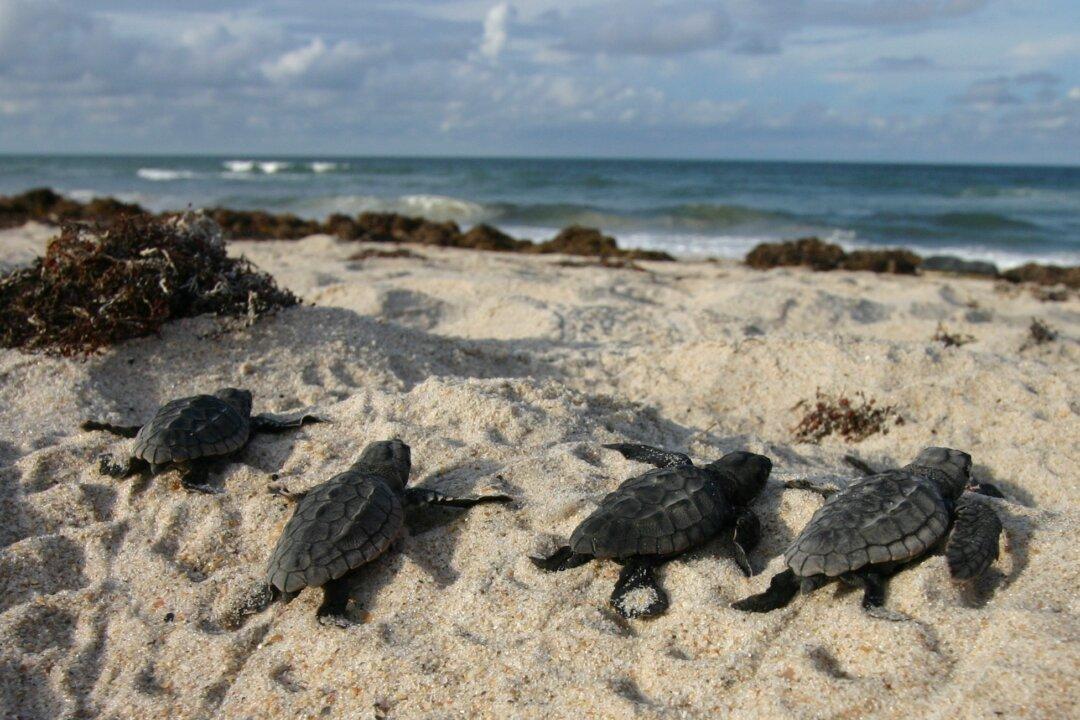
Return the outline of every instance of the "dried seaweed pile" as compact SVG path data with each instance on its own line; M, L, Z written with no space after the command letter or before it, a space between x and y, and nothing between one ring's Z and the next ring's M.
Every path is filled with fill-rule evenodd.
M801 441L818 442L827 437L835 434L850 442L857 442L876 434L888 434L889 424L902 425L904 421L894 406L877 406L876 401L860 392L856 394L856 401L842 394L834 397L818 391L813 401L801 400L793 409L805 408L804 415L794 430L795 437Z
M916 253L905 250L888 249L882 250L858 250L848 253L838 245L824 242L814 237L775 243L763 243L756 246L745 257L746 264L755 269L767 269L785 266L804 266L820 271L840 269L847 270L860 270L896 274L915 274L922 260Z
M166 321L208 313L251 321L268 312L300 302L290 291L279 288L271 276L257 271L247 260L227 258L220 228L207 218L193 215L164 219L143 215L116 217L108 223L91 227L69 223L48 246L44 258L38 258L32 266L0 276L0 305L6 310L0 317L0 345L67 355L85 354L127 339L155 333Z

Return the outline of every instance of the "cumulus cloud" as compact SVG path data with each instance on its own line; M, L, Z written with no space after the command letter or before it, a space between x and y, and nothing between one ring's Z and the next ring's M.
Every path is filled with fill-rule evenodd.
M479 50L482 55L492 60L497 59L504 49L508 40L508 27L514 16L514 8L507 3L501 3L492 7L485 17L483 25L483 36Z

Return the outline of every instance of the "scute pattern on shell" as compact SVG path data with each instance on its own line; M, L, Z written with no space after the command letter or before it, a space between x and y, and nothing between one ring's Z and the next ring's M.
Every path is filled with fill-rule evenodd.
M651 471L626 481L602 499L598 507L573 531L569 545L575 553L590 555L594 557L623 559L635 556L664 555L680 552L705 542L715 535L732 514L732 510L725 500L707 486L710 476L702 469L692 466L674 466Z
M404 523L404 513L401 501L384 480L370 473L347 471L314 488L301 499L281 535L267 566L267 582L281 591L291 593L306 587L316 587L338 578L381 555L398 535Z
M160 408L150 422L143 426L136 436L133 455L155 465L192 460L203 457L229 454L239 449L247 442L250 431L250 419L242 415L232 406L216 397L205 394L171 401Z
M942 538L949 524L948 509L934 483L904 471L891 471L857 481L828 498L785 553L786 564L800 577L823 575L834 577L869 565L893 561L906 561L924 553Z

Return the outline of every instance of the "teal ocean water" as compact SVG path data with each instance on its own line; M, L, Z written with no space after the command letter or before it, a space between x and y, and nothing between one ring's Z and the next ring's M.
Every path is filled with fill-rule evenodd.
M0 195L45 185L80 200L95 195L113 196L157 210L210 206L287 211L318 219L334 212L354 214L367 210L384 210L457 221L464 226L487 221L519 236L542 239L571 223L596 226L617 237L623 246L663 249L682 255L740 256L761 240L813 235L849 246L904 246L923 254L944 253L995 261L1006 267L1030 260L1080 265L1080 167L967 166L712 161L420 158L118 157L0 156Z

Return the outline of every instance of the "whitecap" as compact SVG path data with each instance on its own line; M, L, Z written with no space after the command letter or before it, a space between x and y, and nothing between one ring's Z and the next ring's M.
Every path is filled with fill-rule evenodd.
M327 173L334 172L341 168L340 164L335 162L321 161L314 161L309 164L309 166L314 173Z
M170 181L195 178L198 174L189 170L179 170L156 168L139 168L136 173L137 176L143 179L151 181Z
M263 161L256 164L262 172L268 174L275 174L290 167L291 163L283 161Z
M249 173L254 171L255 167L255 162L250 160L232 160L223 162L223 167L231 173Z

